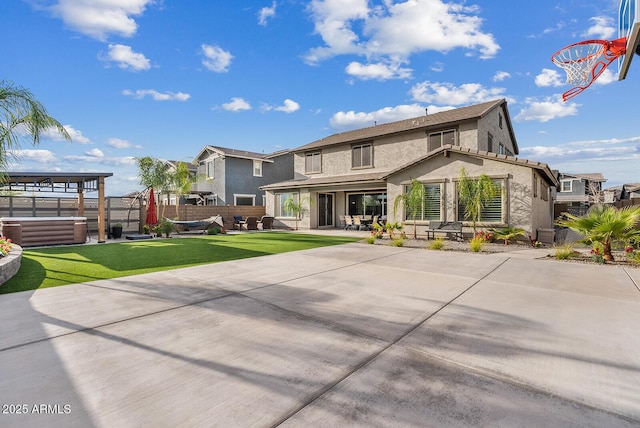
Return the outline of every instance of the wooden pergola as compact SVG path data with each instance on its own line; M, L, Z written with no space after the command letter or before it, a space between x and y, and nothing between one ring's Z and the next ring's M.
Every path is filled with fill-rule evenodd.
M102 243L105 242L105 205L104 182L105 178L113 176L113 173L81 173L35 172L7 172L0 184L0 189L7 191L40 192L63 193L78 193L78 216L84 216L84 192L98 191L98 242Z

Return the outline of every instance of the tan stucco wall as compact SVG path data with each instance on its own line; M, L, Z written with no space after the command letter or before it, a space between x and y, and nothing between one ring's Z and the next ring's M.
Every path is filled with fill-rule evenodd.
M441 203L443 219L447 221L457 221L457 215L455 189L455 182L463 166L468 176L473 177L485 174L493 178L506 178L507 187L503 189L503 224L478 224L479 227L503 227L507 225L535 232L537 228L542 227L547 228L552 227L552 201L543 201L540 197L532 198L532 189L534 169L524 166L506 163L488 159L481 159L456 153L450 153L449 157L437 156L403 171L389 178L387 184L389 207L393 206L393 201L403 191L404 185L409 183L411 179L415 178L422 182L443 182ZM388 215L394 221L401 221L405 214L399 210L394 218L391 207ZM419 223L418 231L426 229L428 222ZM469 232L470 228L464 231Z
M488 133L493 134L493 152L498 152L498 144L502 143L511 155L515 155L515 149L507 124L506 117L502 109L494 109L478 121L478 146L477 150L488 151ZM502 128L499 127L499 115L502 115Z

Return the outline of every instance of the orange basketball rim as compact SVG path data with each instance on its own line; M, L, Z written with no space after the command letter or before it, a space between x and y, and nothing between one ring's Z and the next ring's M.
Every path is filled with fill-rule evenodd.
M627 45L627 37L622 37L611 41L603 40L586 40L569 45L553 54L551 60L559 67L565 70L567 77L566 83L575 86L562 94L563 102L579 94L589 87L604 71L611 63L626 53Z

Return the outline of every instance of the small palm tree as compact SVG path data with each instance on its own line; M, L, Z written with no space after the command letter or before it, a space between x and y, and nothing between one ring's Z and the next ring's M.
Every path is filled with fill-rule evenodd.
M491 233L493 233L497 239L504 239L504 245L508 245L510 240L515 238L519 236L524 236L526 233L524 229L507 226L507 227L499 229L489 229Z
M394 201L393 209L395 218L397 209L400 204L404 204L407 210L407 217L411 217L413 224L413 236L415 240L417 237L417 230L416 223L417 217L423 208L423 204L425 203L425 186L416 179L411 179L411 183L408 188L408 191L397 196Z
M293 197L290 197L284 201L283 210L292 212L295 217L295 230L298 230L298 222L308 208L306 207L311 205L311 200L307 196L303 197L300 197L297 202Z
M608 261L613 261L612 244L617 241L625 241L633 238L637 239L640 235L640 231L635 227L640 218L640 206L628 207L618 209L609 205L594 205L586 215L579 217L566 213L567 219L558 221L559 226L567 227L579 233L585 235L583 241L590 244L597 243L601 243L603 247L604 259Z
M169 180L171 183L173 191L176 193L176 218L179 219L179 203L180 199L183 195L188 194L191 190L192 185L197 181L192 175L186 162L177 162L175 170L169 173Z
M500 195L501 191L500 187L493 182L490 177L485 174L480 175L479 179L473 179L468 177L464 168L462 168L459 175L458 187L459 199L465 208L464 214L465 218L471 219L474 233L476 235L476 223L480 221L484 209L490 201Z
M26 136L34 146L38 144L42 135L52 130L56 131L70 142L71 138L62 124L50 116L44 106L36 100L32 93L23 88L15 86L11 83L4 81L0 81L0 180L7 165L10 151L19 147L20 140Z

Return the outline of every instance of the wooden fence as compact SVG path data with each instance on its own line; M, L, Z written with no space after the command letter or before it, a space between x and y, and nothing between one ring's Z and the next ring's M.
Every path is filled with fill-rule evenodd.
M0 217L44 217L79 216L78 198L39 197L17 196L0 196ZM176 205L160 205L158 209L160 218L165 217L172 219L187 220L198 220L217 215L224 216L225 228L232 229L233 216L241 216L245 218L249 216L265 216L265 206L209 206L179 205L176 212ZM147 213L145 205L141 205L139 199L126 197L106 197L105 210L107 230L107 237L110 237L110 226L119 223L123 225L123 235L141 233ZM97 235L98 229L98 198L84 198L84 212L83 216L87 217L88 233L93 236Z

